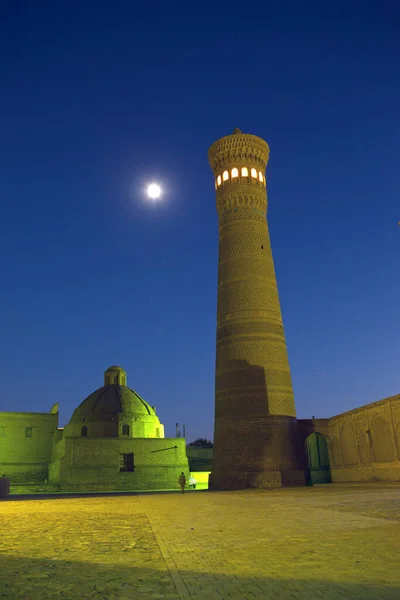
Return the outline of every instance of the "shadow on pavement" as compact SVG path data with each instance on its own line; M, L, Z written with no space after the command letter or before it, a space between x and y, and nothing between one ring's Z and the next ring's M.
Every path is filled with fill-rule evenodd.
M156 491L136 491L114 492L84 492L54 493L16 494L12 494L6 497L0 499L0 503L5 502L27 500L60 499L85 498L102 497L128 496L151 495L180 494L180 490ZM207 492L207 489L194 490L190 489L185 491L185 494L190 493L198 493Z
M322 580L313 581L285 578L259 578L255 576L247 577L190 571L181 571L180 575L184 583L179 594L167 569L138 568L133 564L126 566L119 566L105 563L110 562L110 554L104 558L104 564L79 562L66 559L31 559L23 557L0 556L0 598L34 600L41 599L90 600L126 600L133 599L176 600L192 598L199 600L245 600L249 599L268 600L311 600L323 598L327 600L400 600L400 587L394 587L334 583Z

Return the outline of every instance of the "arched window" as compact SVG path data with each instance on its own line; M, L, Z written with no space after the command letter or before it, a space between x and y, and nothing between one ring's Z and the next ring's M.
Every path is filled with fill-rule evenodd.
M130 429L128 424L123 424L122 427L121 431L122 435L129 436Z
M248 177L248 171L247 167L242 167L241 172L241 176L244 177Z
M257 172L255 168L252 168L251 171L251 177L253 178L257 178Z
M88 433L88 429L86 425L84 426L83 426L81 431L82 437L87 437Z
M229 176L229 175L228 171L224 171L222 176L223 180L224 181L228 180Z
M239 173L237 168L233 168L231 172L232 179L233 178L235 178L239 176Z
M217 185L220 186L222 182L221 176L219 175L217 179Z
M217 189L217 181L215 181L215 189Z
M261 171L259 171L259 180L262 184L263 182L263 175Z

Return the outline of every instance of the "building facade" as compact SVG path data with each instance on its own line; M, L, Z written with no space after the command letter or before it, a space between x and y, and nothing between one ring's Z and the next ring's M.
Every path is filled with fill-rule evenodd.
M49 484L68 491L178 489L178 479L182 470L188 478L188 464L184 438L164 438L164 427L160 422L154 406L150 405L134 391L126 386L126 373L122 368L112 366L104 373L104 386L95 391L78 406L65 428L58 428L58 405L54 406L49 414L33 413L0 413L0 471L8 476L13 484Z

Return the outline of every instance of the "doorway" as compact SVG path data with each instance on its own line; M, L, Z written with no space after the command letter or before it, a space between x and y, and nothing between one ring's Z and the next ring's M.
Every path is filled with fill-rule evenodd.
M309 435L306 439L306 452L311 482L313 484L332 483L327 440L322 434L316 432Z

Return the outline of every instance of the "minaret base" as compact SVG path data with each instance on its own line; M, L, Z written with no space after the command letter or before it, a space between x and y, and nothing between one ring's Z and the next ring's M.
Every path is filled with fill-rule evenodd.
M209 490L228 490L254 488L269 489L290 486L305 486L308 480L305 459L304 450L299 439L297 419L293 417L277 416L270 416L262 418L218 419L215 429L215 441L212 471L209 478Z
M223 474L223 477L218 477L215 482L212 471L209 476L208 489L211 491L217 491L240 490L253 488L256 489L274 489L283 487L306 486L308 477L306 470L288 470L286 471L245 472L241 473L236 472Z

